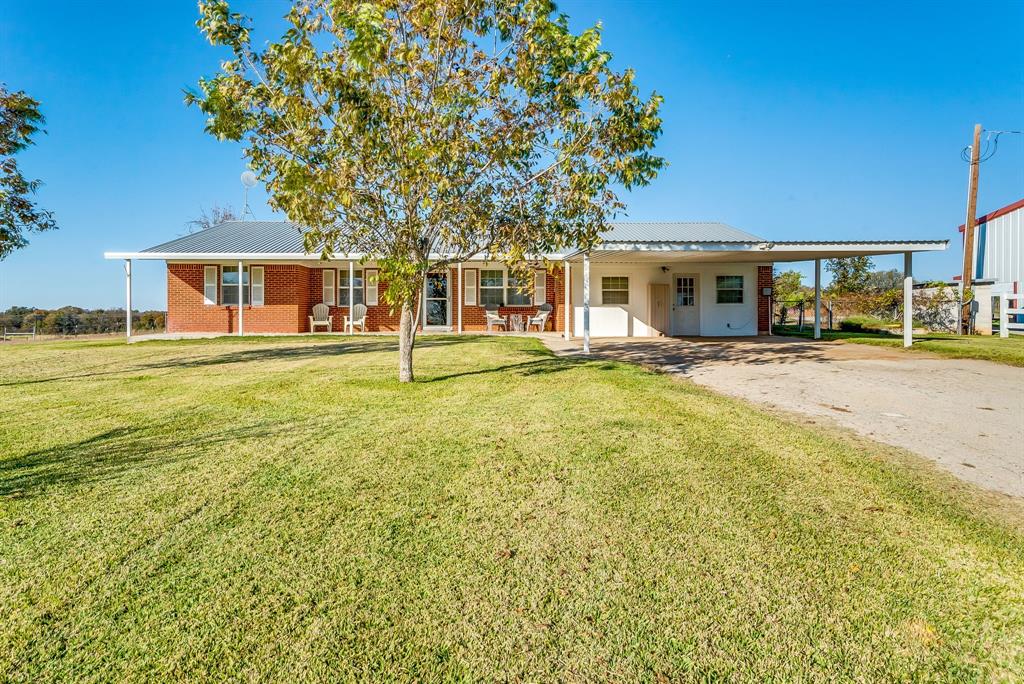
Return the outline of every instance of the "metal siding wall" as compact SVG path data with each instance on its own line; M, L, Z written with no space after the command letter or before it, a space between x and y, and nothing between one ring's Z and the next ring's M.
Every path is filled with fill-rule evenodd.
M1024 232L1024 207L978 226L976 234L975 247L978 258L977 278L990 279L1000 282L1017 282L1024 285Z

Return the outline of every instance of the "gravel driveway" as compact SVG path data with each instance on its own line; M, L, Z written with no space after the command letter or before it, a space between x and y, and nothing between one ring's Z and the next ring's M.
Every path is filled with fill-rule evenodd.
M931 460L958 477L988 489L1024 498L1024 369L982 361L945 359L926 354L858 344L775 337L722 339L701 338L603 339L592 342L594 354L659 367L726 394L817 418L824 417L869 438L913 451ZM579 346L550 339L549 344L559 353L573 353Z

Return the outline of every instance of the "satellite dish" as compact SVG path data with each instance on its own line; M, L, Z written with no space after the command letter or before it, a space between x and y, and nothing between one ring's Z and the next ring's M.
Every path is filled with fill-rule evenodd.
M250 188L255 186L257 182L257 179L254 173L250 171L246 171L241 174L241 182L246 188Z

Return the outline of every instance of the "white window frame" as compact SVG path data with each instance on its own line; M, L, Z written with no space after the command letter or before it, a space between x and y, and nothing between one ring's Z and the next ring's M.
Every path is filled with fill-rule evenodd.
M265 301L265 271L263 266L249 266L249 272L250 306L263 306Z
M332 306L336 304L336 288L337 283L336 270L332 268L321 269L322 277L322 303Z
M629 306L630 300L630 280L629 276L623 275L605 275L601 277L601 297L602 305ZM606 292L625 292L625 302L608 302ZM625 281L625 288L609 288L605 286L605 281L610 278L621 279Z
M478 273L477 269L463 269L463 276L465 280L464 289L464 300L463 302L465 306L477 306L478 297L477 292Z
M746 278L744 274L731 273L715 274L715 304L719 306L742 306L746 304L746 297L745 290L747 282ZM719 292L726 291L732 292L737 290L740 294L740 301L736 302L723 302L719 301ZM719 285L719 278L728 278L740 278L740 288L721 288Z
M224 265L219 268L220 274L219 282L220 288L220 304L223 306L251 306L251 280L247 281L246 275L249 274L251 279L251 268L247 265L243 265L240 279L243 285L242 290L242 303L228 303L224 301L226 293L231 293L232 296L237 296L239 288L237 284L224 285L223 278L226 273L238 271L237 265L233 264L229 265ZM244 299L248 296L250 301L245 303Z
M379 302L379 292L378 269L364 269L364 285L365 289L364 304L367 306L377 306Z
M204 305L218 305L219 268L215 265L206 265L204 268L204 288L203 292L204 300Z
M353 270L355 280L361 284L353 286L353 298L361 301L355 301L355 304L365 304L365 270L361 268ZM346 269L340 269L338 276L338 306L345 307L352 306L352 303L342 303L342 294L347 300L348 292L348 279L349 271Z
M546 287L547 271L542 269L535 271L534 280L533 302L536 307L546 303Z
M483 306L490 305L483 302L485 291L500 291L500 299L499 306L505 306L506 298L505 291L507 280L504 269L498 268L480 268L479 286L480 296L479 300ZM501 286L483 285L484 278L483 274L485 272L496 271L501 273Z

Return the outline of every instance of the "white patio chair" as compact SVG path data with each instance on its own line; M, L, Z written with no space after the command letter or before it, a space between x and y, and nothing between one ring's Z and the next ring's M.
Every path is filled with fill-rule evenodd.
M551 314L553 307L549 304L546 303L539 306L538 309L537 314L529 318L525 329L529 332L530 326L536 325L538 328L538 332L543 332L545 329L547 320Z
M315 332L317 327L324 327L329 333L332 329L333 317L329 315L331 310L328 305L321 303L314 306L312 310L312 314L309 319L310 332Z
M365 333L367 314L367 307L362 304L356 304L352 309L352 318L350 319L348 315L344 316L344 329L354 334L354 327L359 325L361 332Z
M494 304L489 304L485 306L486 323L488 332L493 332L494 326L501 326L504 330L508 331L508 321L506 317L500 316L498 306Z

